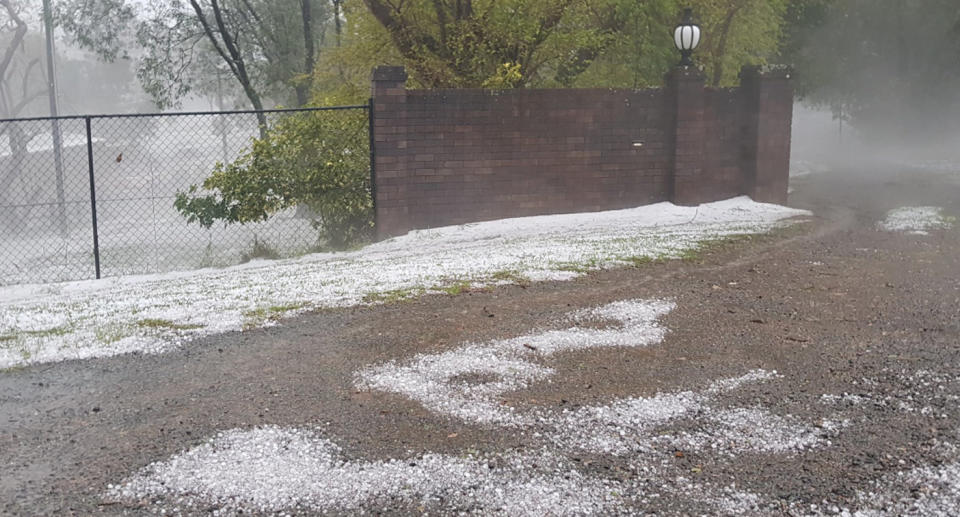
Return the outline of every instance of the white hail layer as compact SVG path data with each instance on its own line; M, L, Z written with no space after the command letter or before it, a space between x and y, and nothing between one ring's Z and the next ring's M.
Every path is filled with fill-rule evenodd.
M809 426L790 416L779 416L759 408L740 408L716 409L710 404L716 395L738 389L746 383L766 381L777 377L776 372L754 370L742 376L715 382L701 392L685 391L673 393L659 393L651 397L636 397L618 400L606 406L589 406L557 415L547 414L540 417L541 424L547 428L546 437L562 449L583 450L599 454L630 455L638 459L637 453L651 453L674 450L690 451L709 450L730 455L746 452L779 453L793 452L822 444L833 429ZM697 431L664 432L664 426L679 419L696 419Z
M812 505L806 509L793 505L793 513L798 515L805 514L811 517L818 517L826 515L837 515L843 517L881 517L909 515L915 515L927 517L953 517L960 514L960 462L950 461L938 466L926 466L885 475L874 482L870 490L857 491L857 508L844 508L826 501L821 505ZM949 456L956 457L956 448L947 442L938 445L947 452Z
M612 326L604 329L576 327L560 330L551 330L483 344L468 344L453 350L437 354L422 354L402 363L392 362L363 369L356 376L356 385L362 389L379 390L402 395L418 402L428 409L452 417L479 424L520 425L533 423L532 415L519 415L513 408L500 404L498 398L502 394L524 388L535 382L548 378L554 373L552 369L533 362L535 358L549 356L560 352L599 347L639 347L659 343L666 332L656 320L671 311L676 304L664 301L627 300L615 302L599 308L577 312L569 318L577 324L593 321L605 322Z
M379 390L404 396L439 414L475 424L528 427L537 423L552 444L564 449L581 449L597 453L621 455L671 447L687 450L711 449L730 454L745 452L788 452L819 445L826 431L801 424L791 417L781 417L759 409L713 409L709 404L716 395L735 390L748 383L767 381L778 376L775 372L755 370L739 377L715 381L699 392L660 393L652 397L620 399L604 406L590 406L557 414L551 411L521 411L500 403L500 396L549 378L555 371L532 360L563 351L602 347L647 346L661 342L666 331L656 321L674 308L673 302L628 300L577 312L568 319L577 323L602 322L616 326L603 329L575 327L564 330L552 330L484 344L468 344L447 352L421 355L400 363L394 361L360 370L354 378L359 389ZM666 423L682 418L698 418L704 426L695 433L665 434L654 432Z
M108 489L107 498L128 503L157 498L161 508L188 509L216 505L221 513L233 514L243 511L275 512L300 508L314 511L359 510L375 505L432 505L449 510L512 515L577 515L610 513L618 507L621 500L609 482L585 477L560 458L547 454L532 457L516 455L476 458L429 454L420 457L385 461L345 461L337 445L310 431L280 428L271 426L247 431L236 430L220 433L216 438L165 461L150 465L126 482Z
M866 508L847 515L862 517L906 515L921 515L929 517L952 517L960 514L960 462L954 462L937 467L929 466L898 473L883 480L878 486L878 490L860 494L859 498Z
M528 454L491 455L479 458L429 454L415 458L363 462L342 460L339 446L312 431L272 427L224 432L205 444L145 468L123 484L108 489L107 498L130 504L153 499L159 511L216 507L219 513L292 510L345 511L420 505L444 511L528 515L630 514L632 504L645 504L665 493L683 495L695 486L699 505L728 515L756 513L761 504L759 496L728 487L720 488L671 475L672 450L709 450L730 455L744 452L785 454L821 444L836 426L817 431L789 416L781 417L760 409L715 409L714 398L749 384L778 378L776 373L757 369L738 377L717 380L702 389L619 400L610 404L563 412L536 410L513 413L496 404L497 396L550 376L554 371L531 361L563 351L615 346L644 346L662 341L665 331L656 321L675 307L671 302L628 300L574 313L564 321L580 324L604 324L606 328L574 327L481 344L468 344L447 353L418 356L403 365L390 363L362 370L355 378L360 386L403 394L442 414L481 424L523 426L544 439L543 446ZM632 469L645 474L631 480L604 480L582 474L555 451L627 455ZM697 420L694 432L666 430L668 424L681 419Z
M534 280L569 280L585 269L624 266L637 257L676 257L705 241L724 236L764 232L782 225L784 219L810 213L756 202L743 197L694 207L679 207L665 202L628 210L520 218L414 232L352 252L317 254L293 260L257 262L231 268L49 285L0 288L0 369L18 365L114 355L136 351L159 354L198 336L270 325L278 318L316 308L349 306L363 303L368 295L439 288L465 281L484 286L505 282L504 278L528 278ZM145 320L164 321L167 325L143 325Z
M940 229L949 229L953 224L942 213L942 208L938 207L920 206L922 207L901 207L888 212L885 219L877 224L880 229L888 231L898 231L921 235L926 235L929 230Z

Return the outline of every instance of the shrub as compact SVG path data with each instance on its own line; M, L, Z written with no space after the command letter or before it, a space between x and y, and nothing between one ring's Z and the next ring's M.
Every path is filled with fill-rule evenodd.
M213 172L200 187L194 185L186 192L178 192L174 206L188 221L208 228L216 222L239 224L263 221L280 211L305 204L315 216L314 225L324 246L337 249L348 247L369 237L373 228L372 201L370 194L369 149L366 113L361 110L307 112L286 116L266 132L265 138L254 140L251 148L231 164L218 164Z

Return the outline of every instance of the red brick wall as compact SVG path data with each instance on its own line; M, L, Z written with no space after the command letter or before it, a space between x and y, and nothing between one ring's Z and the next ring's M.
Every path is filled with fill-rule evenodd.
M699 190L710 200L727 199L744 193L744 177L742 169L742 144L744 131L743 100L738 89L711 89L705 89L705 130L704 134L705 160L705 170Z
M739 90L705 90L699 74L685 74L663 90L404 90L406 75L400 67L380 67L373 73L375 188L378 236L398 235L410 230L508 217L627 208L671 199L688 204L724 198L746 192L744 166L746 125L745 100ZM769 159L779 151L753 145L755 161Z
M744 105L742 114L745 118L742 168L744 177L743 192L758 200L783 204L787 202L791 137L793 92L789 71L778 71L764 74L758 67L745 67L741 73L741 94Z

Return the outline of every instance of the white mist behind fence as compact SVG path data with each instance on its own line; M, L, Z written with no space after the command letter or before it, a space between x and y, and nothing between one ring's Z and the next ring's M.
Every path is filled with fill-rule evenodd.
M232 161L248 149L260 130L255 112L125 117L91 117L89 143L85 118L63 118L56 121L61 143L59 153L55 151L52 119L0 120L0 285L43 283L97 278L95 254L98 250L102 277L108 277L234 265L249 257L256 241L284 258L306 253L318 247L317 233L309 218L298 216L295 209L280 213L262 223L226 226L217 223L210 230L188 222L173 206L177 192L202 183L219 163ZM99 247L95 251L89 159L92 155ZM319 116L364 116L361 109L310 113ZM297 113L270 113L271 122Z

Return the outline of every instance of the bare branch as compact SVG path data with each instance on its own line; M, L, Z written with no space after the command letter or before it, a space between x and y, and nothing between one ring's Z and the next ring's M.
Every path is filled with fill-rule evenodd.
M223 49L212 28L207 20L202 8L196 0L190 0L190 3L194 10L198 20L202 27L207 38L211 43L216 51L228 66L233 74L239 78L239 73L237 68L230 55Z
M0 77L4 77L14 57L17 50L21 45L27 33L27 26L9 0L0 0L0 6L6 10L16 28L12 39L5 51L2 60L0 60Z

